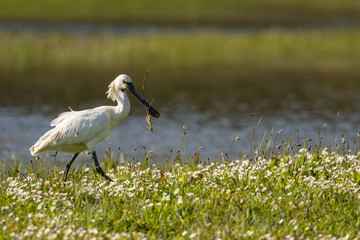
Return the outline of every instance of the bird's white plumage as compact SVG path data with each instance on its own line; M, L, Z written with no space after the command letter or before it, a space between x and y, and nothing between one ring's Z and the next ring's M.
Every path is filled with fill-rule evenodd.
M49 124L55 128L53 128L47 132L29 149L32 155L36 155L41 152L49 150L61 151L71 153L75 153L83 151L87 149L94 152L96 144L106 139L114 128L127 116L130 110L130 103L126 93L126 86L125 82L131 82L131 78L126 75L119 75L114 81L110 83L108 93L108 98L118 102L117 106L105 106L79 111L71 111L62 113Z

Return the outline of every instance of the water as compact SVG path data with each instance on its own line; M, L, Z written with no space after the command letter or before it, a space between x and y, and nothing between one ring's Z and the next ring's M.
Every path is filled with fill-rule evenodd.
M39 22L0 22L0 31L12 32L13 33L28 32L47 33L51 32L73 34L125 34L162 33L166 32L179 33L188 33L198 31L212 31L232 33L253 33L253 32L266 30L272 28L287 30L323 30L347 28L348 29L354 29L358 26L354 23L348 22L335 21L331 23L321 24L300 24L289 26L273 26L269 25L265 26L260 25L248 27L243 25L239 26L233 25L229 26L219 25L203 25L195 23L191 25L169 25L135 24L128 24L124 25L118 24L98 24L76 23L62 24Z
M130 156L142 158L145 153L144 149L153 151L155 160L162 161L167 157L170 151L177 152L184 130L182 126L186 125L186 151L190 157L199 147L204 146L201 152L203 157L208 157L219 160L221 152L228 152L230 146L235 137L240 137L240 141L235 143L231 152L232 158L238 158L245 153L250 154L250 136L253 123L256 124L260 117L265 116L257 132L258 136L268 131L267 139L272 130L276 133L281 130L285 131L278 136L277 141L289 140L294 143L301 142L308 137L314 140L308 144L314 144L319 140L318 131L321 135L323 144L333 145L338 126L337 121L337 112L342 109L340 123L339 140L342 133L350 142L350 146L353 147L353 142L357 140L358 125L360 118L358 113L360 104L358 94L339 94L336 88L337 95L330 89L324 98L318 95L311 97L312 92L296 97L296 92L289 91L279 99L274 96L281 93L275 91L268 96L261 93L261 88L252 89L250 96L244 93L240 84L238 88L229 90L229 95L224 95L215 89L209 91L197 91L198 96L194 98L190 91L176 94L171 101L166 101L166 96L159 96L153 104L161 114L160 118L152 120L154 132L148 132L143 108L134 97L130 96L132 107L130 114L113 132L109 138L97 146L100 155L105 151L110 143L112 150L117 151L120 147L128 158L134 147L138 149ZM49 122L61 112L68 110L66 105L61 103L66 101L60 100L58 104L28 106L24 104L20 107L6 107L0 108L0 127L2 131L0 138L0 159L9 158L14 155L28 161L31 157L28 152L28 148L46 131L50 129ZM112 103L105 100L98 100L80 104L75 102L74 105L80 105L76 110ZM300 136L295 136L295 130L299 130ZM324 122L328 125L325 133ZM344 101L345 105L341 104L340 100Z
M247 114L235 116L228 116L223 118L211 119L211 114L200 114L192 112L186 112L178 113L176 118L167 117L166 112L159 118L152 121L154 133L149 132L146 127L147 125L144 116L132 114L115 129L109 138L97 146L98 151L104 152L110 142L112 150L116 151L119 147L129 154L134 148L138 150L132 155L142 157L144 153L143 145L148 150L153 150L154 154L161 158L167 156L170 150L177 151L183 132L183 125L187 125L186 136L187 151L190 156L201 146L205 146L201 153L209 157L218 157L221 152L227 152L232 142L237 135L241 139L233 146L232 157L239 157L240 152L249 153L250 147L251 117ZM20 156L25 160L29 160L28 148L46 131L50 128L49 123L53 117L34 113L27 113L18 109L8 109L4 108L0 110L1 117L0 124L2 131L0 138L1 150L1 158L9 158L13 155ZM294 114L279 112L277 117L275 113L271 115L266 114L261 126L263 133L266 129L270 132L273 128L275 133L282 129L285 130L277 140L286 139L296 142L295 129L300 129L300 140L311 137L314 141L318 140L317 131L321 130L323 138L325 133L323 125L325 121L317 116L311 116L304 113ZM347 112L341 124L341 132L351 139L356 141L356 133L353 129L359 119ZM336 122L329 120L327 130L327 144L333 144L336 128Z
M354 148L354 142L358 139L357 134L360 130L360 83L357 71L351 72L290 72L277 69L254 74L241 75L242 71L235 70L219 72L206 69L200 72L179 71L175 73L163 73L151 72L145 94L148 100L155 99L154 105L161 114L161 118L152 120L154 133L147 131L144 110L136 98L130 96L132 107L130 114L113 132L109 138L97 146L100 157L110 142L112 151L123 150L126 156L143 158L145 151L153 150L155 160L161 161L167 158L171 150L175 153L180 148L190 156L200 147L204 147L201 151L202 158L220 159L221 152L227 152L236 136L241 140L234 144L230 153L232 158L239 158L245 153L250 154L251 129L263 115L264 119L257 130L257 137L267 131L269 138L269 133L284 130L277 138L278 144L283 140L289 140L295 143L301 143L308 138L313 139L308 145L317 143L320 135L323 144L334 145L337 129L340 140L342 133L349 141L350 147ZM29 75L25 83L4 85L0 92L0 159L9 159L13 156L20 157L27 162L31 157L28 150L44 132L50 129L49 122L63 111L67 111L69 106L77 110L113 104L105 99L105 91L113 73L93 75L91 73L86 75L66 73L52 75L52 84L34 85L41 75ZM108 32L130 33L140 31L158 31L155 29L138 26L134 28L115 28L111 26L103 29L102 35ZM92 33L99 29L81 25L73 28L59 26L57 31L65 31L69 33ZM45 32L50 30L47 25L28 25L24 30ZM19 25L0 25L0 28L6 28L10 31L18 31ZM181 141L184 133L183 125L186 125L186 145ZM139 90L141 84L138 76L133 78ZM341 111L340 126L337 114ZM299 137L294 133L299 131ZM326 131L323 123L327 124Z

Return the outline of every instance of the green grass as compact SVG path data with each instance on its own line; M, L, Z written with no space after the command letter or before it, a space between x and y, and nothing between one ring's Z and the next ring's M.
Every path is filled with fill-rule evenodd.
M360 55L360 32L356 30L302 31L284 31L271 30L256 32L249 34L230 34L219 32L206 31L183 34L164 33L160 34L108 35L68 35L52 33L44 34L23 33L19 34L0 33L0 50L5 57L0 59L0 70L4 71L19 72L37 68L45 69L49 68L68 69L80 68L101 69L137 68L142 69L158 67L168 68L231 67L237 67L250 64L265 65L283 65L287 66L310 65L336 67L343 67L356 65Z
M191 164L169 164L160 168L146 163L119 162L107 172L115 181L108 184L92 170L88 168L82 168L71 172L69 182L64 185L61 180L62 174L57 166L45 172L40 168L30 168L25 174L19 174L16 170L2 171L0 189L0 239L35 239L44 238L48 239L71 238L81 239L98 238L109 239L113 238L130 239L193 239L218 238L225 239L244 238L248 239L293 238L327 239L344 237L359 238L360 218L359 204L360 160L359 155L332 152L326 149L309 152L302 148L298 151L288 147L288 151L265 159L260 158L254 163L245 158L209 164L200 161L197 165ZM39 161L49 161L45 159Z
M42 97L44 102L59 102L59 98L65 98L69 101L64 104L72 106L85 100L102 99L107 85L117 74L128 73L139 86L147 68L149 68L151 85L149 96L164 97L161 102L167 102L173 98L173 93L184 87L191 87L193 96L202 93L195 89L212 90L222 88L222 85L237 87L241 84L253 83L260 87L268 85L276 95L284 93L277 86L281 85L292 88L298 88L299 83L312 83L314 79L323 82L323 87L333 83L338 87L348 86L350 90L359 89L360 70L357 66L360 58L360 31L341 29L342 30L307 31L303 30L293 31L279 31L275 29L248 33L227 33L215 31L205 31L176 34L169 32L119 35L77 35L54 33L41 34L29 33L10 34L4 32L0 33L0 51L3 57L0 58L0 99L2 103L20 104L34 102L34 96ZM88 86L86 91L80 91L84 86ZM225 94L229 94L229 89L224 89ZM99 86L103 86L103 90L99 92ZM234 96L239 96L238 92L233 92ZM219 79L225 82L219 85ZM162 91L166 85L167 91Z
M104 1L88 0L80 0L76 1L64 0L53 0L51 1L43 0L32 2L17 0L2 0L0 3L0 20L7 21L23 21L66 22L80 21L85 22L140 23L173 24L242 24L246 25L257 24L283 24L310 23L314 24L331 22L339 20L352 21L359 21L359 15L360 5L359 1L353 0L302 1L298 0L289 1L283 0L275 0L271 1L261 0L252 1L248 0L243 1L229 0L222 1L210 0L181 1L177 0L171 1L162 0L146 1L132 1L128 0L122 1L108 0Z

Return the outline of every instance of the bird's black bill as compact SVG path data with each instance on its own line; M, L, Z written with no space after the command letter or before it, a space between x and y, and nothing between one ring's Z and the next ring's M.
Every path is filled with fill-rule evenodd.
M127 87L141 102L147 107L150 114L156 118L158 118L160 116L159 112L152 107L136 90L133 84L131 83L126 83Z

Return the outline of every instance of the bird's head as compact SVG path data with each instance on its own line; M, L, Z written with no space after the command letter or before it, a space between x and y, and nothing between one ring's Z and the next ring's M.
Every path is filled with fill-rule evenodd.
M150 114L155 117L158 118L160 115L136 90L133 84L132 85L132 80L128 75L122 74L121 73L114 81L110 83L108 92L107 93L108 98L112 100L112 101L116 101L116 96L118 91L126 92L126 90L128 90L132 92L148 109Z
M116 90L119 91L119 90L125 92L128 88L128 84L132 84L132 80L128 75L122 74L120 75L113 81L115 85Z

